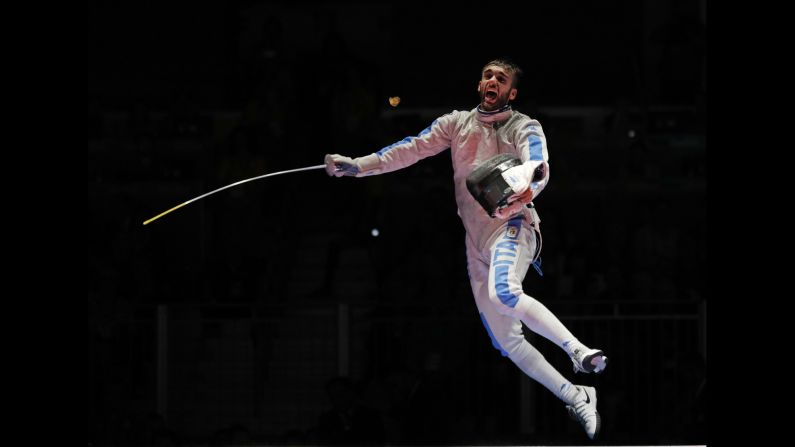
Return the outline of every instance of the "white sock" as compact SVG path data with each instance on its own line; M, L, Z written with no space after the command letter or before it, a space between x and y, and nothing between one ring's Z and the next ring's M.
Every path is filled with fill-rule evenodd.
M573 356L574 351L578 349L582 351L587 351L589 348L580 342L576 338L572 338L565 341L560 346L566 351L569 356Z
M537 349L524 339L522 338L520 342L513 346L505 346L511 360L527 375L544 386L560 399L568 404L573 404L579 391L552 366Z

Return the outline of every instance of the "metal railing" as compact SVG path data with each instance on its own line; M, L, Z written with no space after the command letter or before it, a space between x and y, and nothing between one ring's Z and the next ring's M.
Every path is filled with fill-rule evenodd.
M176 432L202 437L224 427L240 423L254 433L273 435L291 430L311 433L320 414L330 406L323 385L334 376L348 376L362 383L362 399L387 419L387 441L405 441L405 423L396 407L412 409L412 400L420 402L417 390L441 383L451 400L440 403L450 416L439 422L440 437L457 435L462 442L476 442L470 435L515 442L559 439L562 434L577 433L581 429L567 418L561 402L525 376L493 348L473 306L471 311L427 305L392 305L380 303L333 303L270 306L182 304L139 309L131 323L136 335L155 345L149 350L153 379L148 391L156 409ZM615 440L685 440L701 416L697 404L705 381L706 351L706 305L702 302L560 302L547 304L579 339L591 346L603 348L611 359L609 373L601 376L572 375L570 360L555 345L525 329L526 336L558 370L573 382L597 386L605 432Z

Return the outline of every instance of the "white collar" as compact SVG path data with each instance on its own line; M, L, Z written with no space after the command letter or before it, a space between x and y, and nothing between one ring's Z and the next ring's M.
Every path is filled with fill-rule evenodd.
M476 108L477 114L477 119L482 122L488 123L499 122L506 120L511 117L513 112L510 104L507 104L500 109L493 111L485 111L481 109L479 104Z

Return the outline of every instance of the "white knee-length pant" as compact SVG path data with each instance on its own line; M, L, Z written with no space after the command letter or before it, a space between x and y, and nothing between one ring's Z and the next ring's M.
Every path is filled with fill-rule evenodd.
M483 249L478 249L469 237L466 242L467 265L471 286L479 313L495 347L507 356L524 340L520 320L527 311L532 299L523 292L522 281L531 265L539 255L541 246L540 232L521 215L505 222L487 241Z
M472 289L480 316L494 347L511 360L527 375L543 384L555 394L560 395L562 385L568 383L523 336L522 321L532 330L561 346L565 339L573 337L557 318L540 302L524 293L521 283L529 268L539 256L541 247L541 236L534 223L529 222L521 215L506 222L489 238L482 248L478 248L469 237L466 241L468 269Z

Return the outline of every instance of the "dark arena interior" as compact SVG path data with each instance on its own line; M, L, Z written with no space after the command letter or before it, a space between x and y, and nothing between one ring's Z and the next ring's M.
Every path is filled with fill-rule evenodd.
M88 2L88 387L87 442L89 446L374 445L707 445L706 402L707 328L706 241L706 1L611 0L596 2L458 2L449 5L334 2ZM583 342L603 350L611 365L601 374L573 373L572 361L560 347L525 327L524 336L567 381L598 390L599 436L591 441L563 402L501 354L478 314L468 273L465 230L458 212L450 148L395 172L356 178L330 176L321 168L255 180L209 195L143 225L146 220L200 195L257 175L323 165L327 153L359 158L420 135L453 110L470 112L482 102L477 89L485 63L506 57L523 69L512 108L543 125L548 151L549 183L534 203L543 237L538 271L531 267L520 285Z

